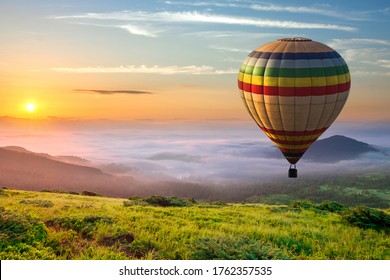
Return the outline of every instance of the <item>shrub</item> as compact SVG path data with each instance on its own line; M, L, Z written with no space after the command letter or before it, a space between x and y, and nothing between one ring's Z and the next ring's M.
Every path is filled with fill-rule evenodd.
M21 258L30 259L39 257L39 255L44 255L47 259L50 254L43 244L47 237L46 229L43 223L38 220L25 215L22 216L10 211L8 211L0 207L0 259L16 259Z
M23 204L28 204L33 205L39 207L51 207L55 204L54 203L48 200L23 200L18 203Z
M318 204L317 208L321 210L324 210L330 212L338 212L343 211L347 209L347 207L339 203L331 201L325 201L320 204Z
M100 194L95 192L88 191L84 191L80 194L86 196L96 196L101 197L104 196Z
M288 257L282 254L279 249L270 247L269 245L263 244L258 241L250 239L246 237L240 237L236 238L232 237L223 237L215 238L207 237L205 238L201 238L195 241L193 245L194 246L193 250L192 259L201 260L260 260L283 259L287 259Z
M74 191L68 191L54 190L50 190L44 189L40 191L42 192L53 193L64 194L68 194L79 195L79 193Z
M313 202L309 200L295 200L290 203L291 208L300 209L312 210L316 212L320 212L324 213L329 212L338 212L343 211L347 209L347 207L339 203L331 201L325 201L319 204Z
M222 201L214 201L210 203L211 205L220 206L224 206L228 205L228 204Z
M95 228L98 223L104 223L111 224L113 223L113 219L109 217L93 216L87 216L82 219L65 217L61 218L54 218L47 221L46 225L50 227L55 227L75 230L80 233L85 237L90 237L92 232Z
M136 204L132 202L134 201L123 201L123 206L126 207L132 206Z
M69 191L65 192L66 194L79 195L79 193L74 191Z
M128 200L143 200L143 198L139 196L132 196L128 197Z
M145 198L139 197L129 197L128 200L124 201L123 202L123 206L127 207L132 206L138 205L139 206L145 206L150 205L143 199Z
M286 206L273 206L271 207L267 207L267 211L268 210L272 213L276 213L293 212L298 212L298 214L301 210L298 208L294 208Z
M157 255L157 248L155 244L152 241L139 239L141 240L136 240L130 244L126 250L126 255L133 258L140 259L144 259L149 255Z
M366 229L370 228L378 231L383 230L387 233L390 233L390 215L382 211L363 206L359 206L352 209L346 211L342 214L344 219L349 223L358 227Z
M7 196L6 191L5 193L4 188L0 187L0 196Z
M146 198L143 200L149 204L149 205L166 207L170 206L177 207L189 206L193 204L194 200L193 199L189 200L176 197L153 196Z
M313 209L315 208L315 204L312 201L308 200L295 200L290 203L290 206L294 208L307 209Z

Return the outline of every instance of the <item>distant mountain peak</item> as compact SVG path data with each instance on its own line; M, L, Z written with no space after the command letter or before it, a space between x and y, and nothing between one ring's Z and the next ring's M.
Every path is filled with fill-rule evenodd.
M303 157L303 159L311 161L321 162L328 163L337 162L343 160L350 160L355 159L364 154L368 152L380 152L378 149L369 144L341 135L336 135L323 139L317 140L308 150Z
M335 135L322 139L317 140L317 142L320 141L320 142L329 141L329 142L334 141L343 141L353 143L360 143L366 145L370 145L368 144L358 140L342 135Z
M33 152L30 151L22 147L18 146L7 146L3 147L0 147L6 150L20 152L32 154Z
M317 140L313 143L302 157L301 161L307 161L323 163L333 163L345 160L353 160L358 158L364 154L370 152L386 154L372 145L371 145L343 135L334 135L327 138ZM282 158L281 154L275 146L275 149L266 152L266 155L275 158Z

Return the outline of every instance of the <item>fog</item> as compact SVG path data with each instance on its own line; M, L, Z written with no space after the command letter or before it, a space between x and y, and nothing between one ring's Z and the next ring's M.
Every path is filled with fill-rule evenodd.
M266 136L253 123L232 120L228 121L211 120L200 123L182 120L166 122L147 120L129 122L93 121L83 121L55 119L25 123L21 120L1 119L2 125L0 131L0 146L20 146L34 152L48 153L52 155L73 155L89 160L92 164L112 174L129 175L139 179L149 180L173 179L194 182L230 183L263 181L277 177L286 178L289 164ZM298 164L299 176L304 178L312 173L326 170L330 172L389 166L389 157L385 152L390 153L390 126L386 123L365 124L359 123L346 123L340 122L330 128L321 138L326 138L336 134L343 135L380 147L382 153L368 153L355 160L342 161L330 164L308 162L304 156Z

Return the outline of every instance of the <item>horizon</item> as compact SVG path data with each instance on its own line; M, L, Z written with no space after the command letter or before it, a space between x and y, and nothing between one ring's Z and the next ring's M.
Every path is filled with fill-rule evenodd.
M19 146L36 153L47 153L53 156L75 156L88 160L93 166L104 169L108 166L111 173L121 176L129 175L142 180L150 180L158 182L162 180L178 180L202 183L216 183L239 182L245 184L249 182L266 182L274 178L284 179L289 165L278 150L252 121L224 121L196 122L192 120L164 121L130 121L126 122L110 121L85 121L57 119L46 120L43 124L38 120L28 123L21 119L14 119L8 124L0 119L0 147L11 146ZM342 135L379 147L381 153L368 153L354 159L336 161L332 163L314 162L304 156L297 165L302 179L308 178L320 172L333 172L358 170L369 167L389 166L389 157L382 153L390 153L390 127L388 123L372 123L363 127L361 123L337 122L319 138L325 139L335 135Z

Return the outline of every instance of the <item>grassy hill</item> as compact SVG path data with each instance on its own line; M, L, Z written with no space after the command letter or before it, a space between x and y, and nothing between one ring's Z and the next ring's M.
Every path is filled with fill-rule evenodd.
M318 204L307 201L296 201L287 205L242 204L204 203L186 199L158 197L122 199L59 193L20 191L0 188L0 259L390 259L390 220L389 211L379 210L366 207L347 207L337 203L325 202Z

